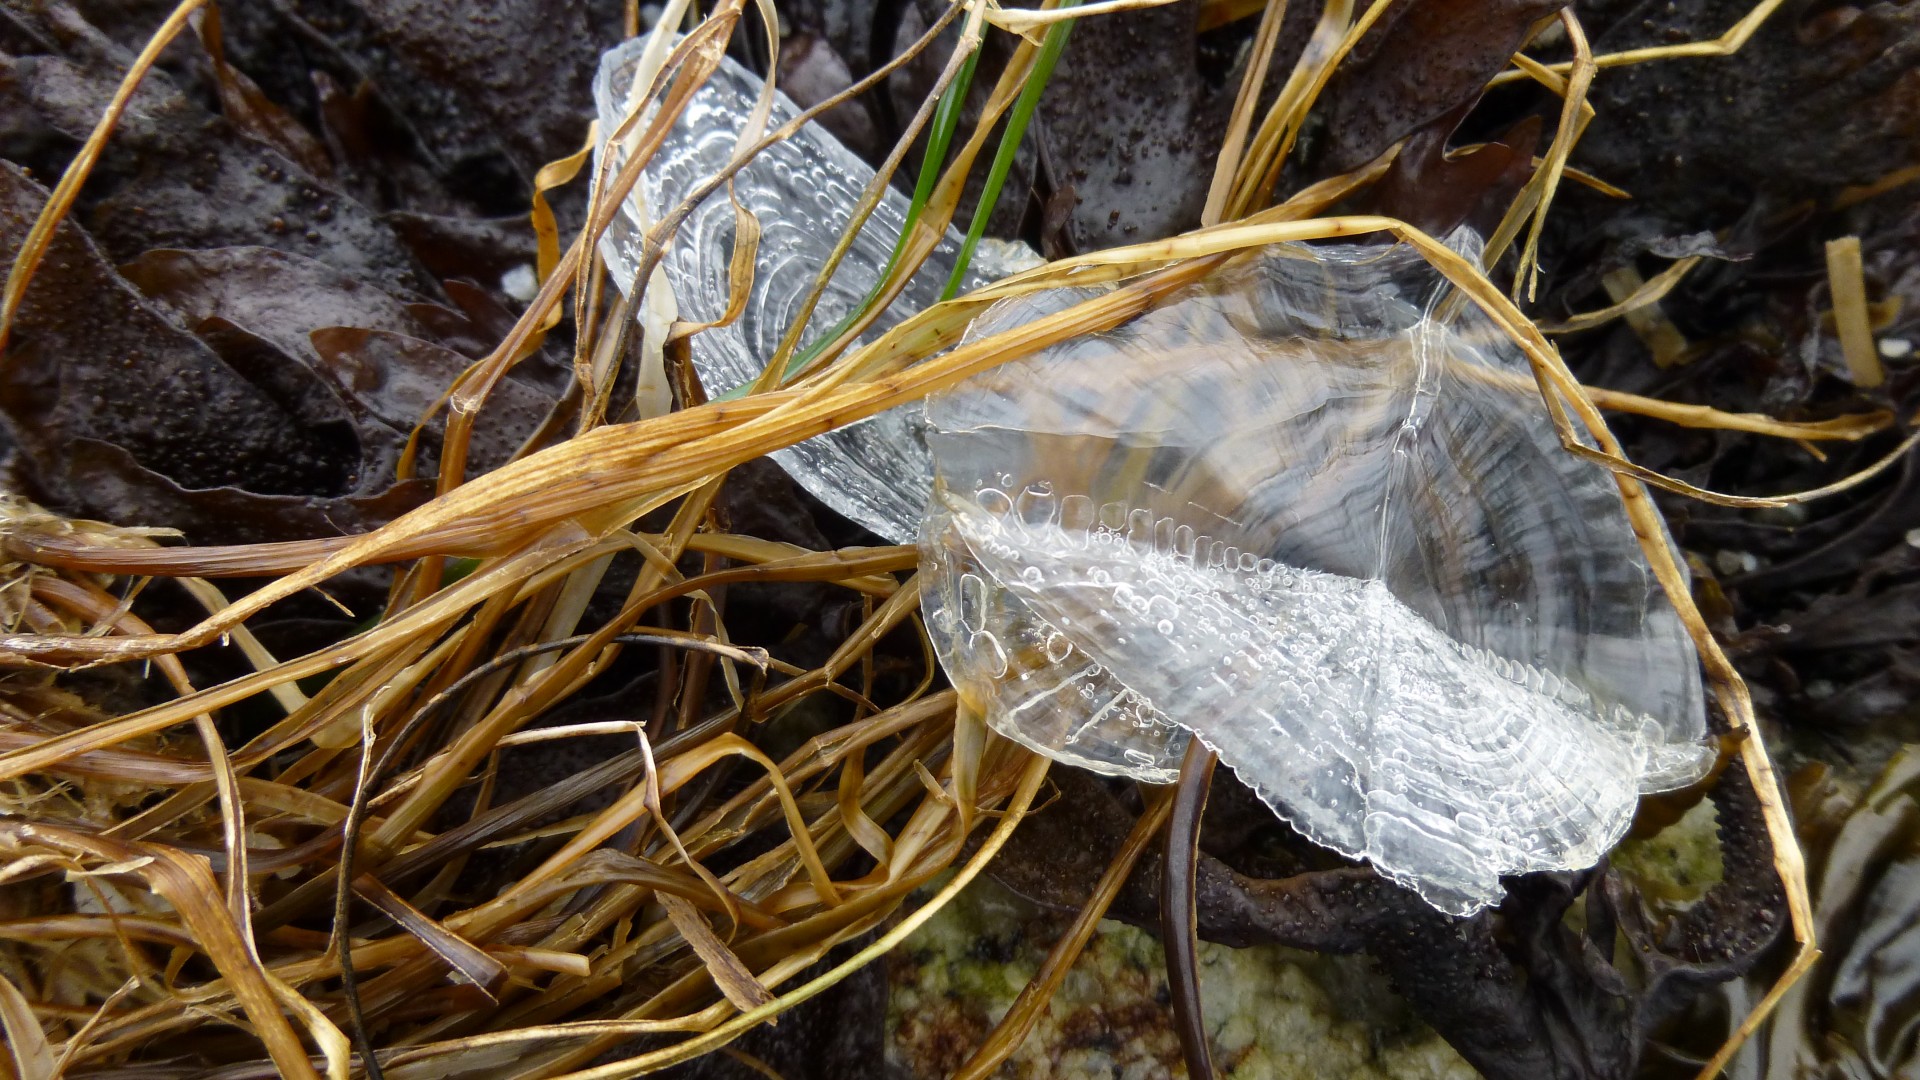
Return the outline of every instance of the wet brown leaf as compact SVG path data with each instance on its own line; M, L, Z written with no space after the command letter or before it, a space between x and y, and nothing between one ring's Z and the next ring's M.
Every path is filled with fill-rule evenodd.
M322 370L344 396L376 420L398 432L408 432L435 407L449 387L470 364L465 357L441 345L389 331L332 326L314 331L309 337L321 360ZM486 471L505 463L546 416L553 400L517 380L506 379L494 389L474 428L469 459L472 470ZM442 408L425 430L428 448L436 447L446 411Z
M503 217L470 217L395 211L386 218L426 269L437 278L469 277L496 283L505 272L518 266L533 267L536 255L536 239L525 212Z
M70 222L61 226L24 302L1 377L0 399L35 480L56 500L106 517L138 509L115 503L84 477L113 456L85 449L96 444L117 448L120 460L187 489L240 485L263 495L338 497L351 491L351 435L338 416L299 411L313 402L274 377L300 374L280 367L273 355L252 354L260 363L251 379L149 306L111 267L89 238ZM47 195L12 166L0 165L0 257L11 260ZM137 519L146 524L170 524L169 515L159 509Z
M149 251L121 268L122 274L148 297L170 307L190 326L217 317L265 338L290 355L317 357L306 338L312 331L330 326L348 326L425 336L403 300L312 259L267 248L233 247L190 251L164 249Z
M584 136L590 111L589 87L596 46L588 28L585 0L567 0L534 4L498 0L357 0L355 4L378 32L378 41L391 56L438 90L453 119L472 129L473 138L495 138L527 178L543 164L575 150Z
M1478 100L1483 88L1527 39L1533 26L1565 4L1556 0L1424 0L1392 5L1357 44L1329 88L1328 143L1323 167L1327 175L1348 171L1376 157L1399 140Z
M1496 140L1468 152L1450 154L1446 145L1466 106L1418 130L1408 140L1381 181L1368 195L1369 211L1401 218L1438 237L1465 223L1482 236L1488 235L1533 171L1533 154L1542 124L1539 117L1526 118Z
M1053 189L1072 188L1075 201L1067 231L1077 251L1085 251L1160 238L1197 225L1241 77L1229 51L1203 51L1195 0L1132 12L1120 19L1094 18L1077 25L1040 103L1036 127L1051 166ZM1283 76L1292 66L1317 15L1316 4L1290 4L1270 69Z
M115 259L124 261L152 248L262 245L315 258L363 280L412 292L429 290L396 237L366 206L318 179L270 145L242 136L230 122L205 112L158 71L147 77L84 190L76 217ZM133 56L67 10L55 8L47 19L59 20L61 53L0 57L0 130L14 161L44 176L57 176L100 114Z

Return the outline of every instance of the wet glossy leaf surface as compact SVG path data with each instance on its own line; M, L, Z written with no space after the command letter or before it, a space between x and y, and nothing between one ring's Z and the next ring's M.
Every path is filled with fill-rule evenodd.
M1043 144L1054 171L1054 189L1072 188L1073 209L1068 234L1076 250L1092 250L1159 238L1196 226L1237 85L1225 70L1202 71L1198 54L1197 3L1187 0L1138 13L1144 18L1092 22L1076 28L1040 107Z
M86 186L78 217L115 260L130 259L151 248L258 244L317 258L345 272L386 286L416 291L429 288L399 241L369 207L310 174L269 145L245 138L224 120L205 111L158 72L142 84L129 118ZM0 58L0 106L8 144L26 149L13 159L42 176L57 176L92 126L133 56L84 23L70 29L61 54L31 53Z
M140 515L183 526L181 518L142 501L134 492L243 486L265 496L336 498L352 493L357 465L350 420L305 371L259 340L221 334L231 360L176 326L139 296L77 228L62 226L43 266L38 288L29 294L12 338L0 400L22 445L32 454L34 479L50 501L81 505L102 516ZM12 167L0 167L7 258L11 258L46 195Z

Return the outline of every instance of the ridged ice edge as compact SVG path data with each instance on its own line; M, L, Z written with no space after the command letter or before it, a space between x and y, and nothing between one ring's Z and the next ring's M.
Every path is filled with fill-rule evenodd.
M626 114L628 110L627 91L631 89L631 67L645 50L648 38L644 35L626 41L608 50L601 56L592 85L592 93L597 117ZM634 274L620 255L610 226L597 240L602 259L620 292L631 298L634 291ZM609 179L618 175L626 163L626 149L612 144L610 126L602 123L596 133L593 163L596 177L601 171L603 159L609 163L604 170ZM629 211L628 202L637 197L637 189L616 209L616 214L634 228L639 224ZM614 89L615 74L624 75L625 84L617 94Z
M1015 725L1008 723L992 709L980 710L990 727L1003 736L1054 762L1068 765L1101 775L1163 786L1177 782L1180 775L1179 767L1158 767L1140 766L1128 768L1115 763L1095 760L1063 749L1046 746L1028 737ZM1169 726L1199 737L1191 729L1167 717L1147 699L1141 696L1155 714ZM1036 616L1036 621L1051 628L1052 624ZM1140 696L1130 686L1128 692Z
M1112 500L1096 508L1095 522L1127 522L1126 542L1137 545L1144 534L1148 550L1198 566L1197 553L1206 552L1204 568L1272 578L1301 570L1201 534L1169 517L1154 518L1150 511ZM1118 684L1147 704L1160 719L1202 741L1274 814L1314 844L1368 865L1382 876L1418 894L1425 903L1447 914L1466 917L1499 903L1499 896L1462 900L1458 894L1434 890L1416 876L1398 872L1375 861L1364 851L1324 839L1230 756L1203 730L1174 720L1112 668L1102 668ZM1615 703L1610 720L1601 720L1591 694L1562 677L1441 636L1450 640L1460 656L1521 687L1543 694L1553 685L1552 697L1569 708L1581 710L1609 733L1617 733L1622 722L1640 730L1665 730L1658 720ZM1001 723L988 709L986 719L995 730L1038 754L1102 774L1152 783L1173 783L1179 778L1179 769L1125 769L1109 763L1095 762L1037 743L1021 734L1013 725ZM1707 743L1692 744L1661 741L1639 748L1649 766L1654 762L1654 749L1694 750L1692 775L1682 779L1658 779L1660 771L1644 768L1636 788L1642 796L1687 786L1706 773L1713 756ZM1600 826L1598 851L1607 852L1623 840L1635 817L1631 810ZM1539 861L1512 873L1526 873L1579 870L1594 865L1594 861L1568 859ZM997 513L969 498L968 502L1001 527L1025 532L1025 522L1014 512ZM940 513L955 527L966 511L948 508ZM1065 633L1043 616L1029 610L1030 616L1041 626ZM1301 578L1293 586L1316 587L1313 578ZM1143 517L1149 524L1143 531L1134 524ZM1188 534L1183 551L1181 533Z
M1102 775L1159 785L1177 782L1180 768L1137 765L1130 768L1117 763L1090 758L1063 747L1048 746L1030 736L1004 713L981 702L969 704L997 733L1047 759ZM958 516L939 503L937 495L923 521L918 543L922 611L930 622L959 617L949 612L938 592L937 579L943 572L936 563L948 557L934 533L954 528ZM1147 698L1128 685L1125 690L1143 703L1164 726L1193 733L1167 716ZM940 636L930 635L932 647L944 671L951 673ZM1064 632L1031 608L1028 612L1037 624L1064 636Z
M1155 518L1152 511L1115 500L1097 506L1093 520L1115 530L1124 522L1126 542L1136 547L1184 563L1198 570L1242 573L1263 581L1288 580L1290 590L1311 592L1322 587L1312 573L1217 540L1167 516ZM1442 633L1461 658L1531 692L1545 696L1600 723L1607 730L1616 732L1656 730L1664 733L1665 727L1655 718L1617 703L1603 707L1590 693L1569 678L1460 642ZM998 495L1010 508L1002 513L988 507L977 498L965 500L1005 531L1026 535L1025 521L1011 510L1011 498L997 489L985 488L976 496ZM1644 795L1684 786L1699 778L1695 776L1675 784L1639 788ZM1689 744L1657 740L1658 745L1681 747ZM949 515L958 522L964 510ZM1144 702L1152 699L1134 690ZM1643 748L1637 739L1629 744Z

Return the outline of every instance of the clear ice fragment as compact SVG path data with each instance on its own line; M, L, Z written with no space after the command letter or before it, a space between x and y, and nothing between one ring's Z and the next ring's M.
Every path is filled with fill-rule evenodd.
M1640 793L1691 782L1706 764L1704 707L1694 648L1646 563L1609 474L1562 449L1519 352L1470 305L1443 324L1432 306L1444 283L1410 248L1280 246L1247 256L1115 331L1072 340L986 372L928 402L936 492L922 533L924 606L938 653L961 693L1003 733L1059 760L1158 783L1173 778L1188 738L1198 736L1275 810L1317 843L1366 860L1444 910L1465 915L1499 899L1501 874L1590 866L1624 834ZM970 331L990 335L1085 297L1068 289L1003 302Z
M1704 770L1704 706L1693 648L1642 557L1609 476L1562 451L1519 354L1470 307L1443 325L1432 313L1442 282L1410 249L1279 246L1248 256L1116 331L1070 341L986 373L918 408L897 409L774 455L798 481L836 510L896 542L921 536L928 629L955 685L1002 732L1064 762L1153 782L1172 781L1188 740L1197 734L1276 810L1318 843L1367 860L1444 910L1466 914L1498 899L1500 874L1589 866L1623 834L1639 793L1687 784ZM753 289L741 319L693 338L692 360L711 393L725 392L761 374L873 172L817 125L807 125L742 168L734 192L764 229ZM643 233L730 160L761 81L727 59L688 106L601 244L616 283L631 295ZM719 191L688 216L661 262L684 320L712 321L725 310L734 211ZM813 313L803 347L855 309L876 280L904 223L907 200L889 189ZM951 232L869 335L933 302L955 263L959 237ZM604 56L595 89L604 133L622 122L640 42ZM1085 299L1086 290L1056 290L1005 302L971 331L987 335ZM968 289L1021 267L1031 256L1015 246L978 252ZM769 128L799 113L777 96Z
M691 341L692 361L708 393L719 395L753 380L764 370L841 235L874 171L815 122L754 157L734 178L734 196L757 217L762 230L751 294L738 321L697 334ZM917 404L874 416L771 455L800 483L833 509L894 542L912 542L925 504L933 470L924 442L924 410ZM619 289L631 297L646 231L641 222L657 222L728 164L764 83L732 59L726 58L693 97L600 242L604 259ZM661 263L685 321L715 321L726 311L735 215L724 186L697 206L681 225ZM904 223L910 200L890 187L852 244L809 320L799 345L806 347L858 307L885 268ZM625 148L605 141L627 116L634 72L646 40L639 37L604 54L594 86L601 133L600 156L612 153L615 171L625 160ZM961 237L951 229L909 283L860 340L867 341L937 300L956 263ZM1019 244L985 243L974 254L963 292L1024 267L1031 253ZM800 114L793 102L777 92L765 130L775 130Z

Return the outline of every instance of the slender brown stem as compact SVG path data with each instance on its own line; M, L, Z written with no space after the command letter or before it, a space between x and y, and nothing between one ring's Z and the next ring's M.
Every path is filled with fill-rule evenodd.
M1182 765L1168 820L1161 883L1162 932L1175 1022L1190 1080L1212 1080L1215 1074L1199 996L1195 889L1200 827L1217 758L1197 737L1191 741Z

